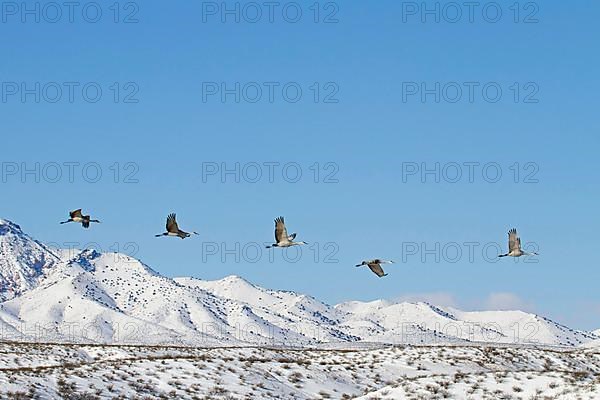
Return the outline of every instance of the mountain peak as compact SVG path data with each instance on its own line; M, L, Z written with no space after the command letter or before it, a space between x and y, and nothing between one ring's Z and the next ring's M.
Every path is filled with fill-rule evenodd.
M12 222L12 221L0 218L0 236L3 236L9 234L9 233L21 235L23 232L21 228L18 224Z
M0 301L10 299L36 286L37 282L52 268L61 260L49 248L33 239L23 232L19 225L4 219L0 219Z
M221 279L220 282L228 284L240 284L254 286L249 282L245 279L237 275L231 275Z

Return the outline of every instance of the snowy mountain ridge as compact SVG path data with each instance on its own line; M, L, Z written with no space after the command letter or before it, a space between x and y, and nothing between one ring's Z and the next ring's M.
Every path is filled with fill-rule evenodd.
M205 345L279 345L312 346L324 343L356 343L359 347L361 342L430 344L479 342L522 343L569 346L579 346L600 339L600 335L571 329L541 316L519 311L497 311L469 312L422 303L397 303L381 300L370 302L348 302L331 306L309 296L293 292L264 289L234 275L212 282L194 278L166 278L136 259L117 253L101 253L91 250L73 252L53 251L25 234L17 224L0 219L0 339L17 341Z
M32 288L54 267L60 262L60 258L46 246L23 233L20 226L4 219L0 219L0 301L11 299Z

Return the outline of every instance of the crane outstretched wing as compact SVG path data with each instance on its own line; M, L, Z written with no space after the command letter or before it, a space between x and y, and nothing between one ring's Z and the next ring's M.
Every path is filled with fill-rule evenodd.
M176 214L172 212L167 218L166 228L167 232L173 233L177 233L179 230L178 225L176 221Z
M275 237L276 243L280 243L288 240L288 235L287 230L285 226L284 218L283 217L279 217L275 219Z
M509 252L516 251L520 249L521 247L521 243L520 239L517 234L515 227L508 232L509 238Z
M82 209L78 209L70 212L70 216L72 219L78 217L78 218L82 218Z
M380 264L376 263L370 263L372 264L368 264L368 266L372 272L376 274L378 277L382 277L387 275L382 268Z

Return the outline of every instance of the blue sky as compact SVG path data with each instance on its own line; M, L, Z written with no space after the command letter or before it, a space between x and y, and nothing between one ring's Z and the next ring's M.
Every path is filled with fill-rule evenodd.
M97 244L105 250L136 248L134 255L167 276L190 275L211 280L236 273L261 286L305 292L331 303L354 299L431 298L466 308L522 306L578 328L600 328L599 272L595 255L598 238L598 105L597 2L519 4L518 17L508 2L499 2L503 15L493 24L494 9L476 8L470 23L467 8L455 23L447 2L439 3L440 15L421 15L420 2L321 2L317 24L311 2L280 3L270 23L266 6L258 22L247 1L240 3L239 23L233 14L208 13L217 2L151 2L119 3L119 14L102 3L100 20L92 24L94 7L74 10L72 23L65 8L60 18L39 2L39 22L21 9L3 9L0 25L2 59L1 217L15 221L33 236L45 242ZM273 218L283 214L291 230L314 247L305 248L298 262L286 262L280 252L251 253L273 238ZM524 241L537 245L541 254L537 263L483 257L482 247L495 242L506 250L506 231L517 226ZM198 230L201 236L184 241L155 238L169 212L178 212L181 228ZM90 230L58 225L70 209L83 208L105 223ZM396 260L383 280L352 265L372 256ZM474 259L442 255L439 263L423 249L460 247L477 241ZM437 184L433 175L403 175L407 168L434 168L437 162L445 173ZM233 168L239 163L241 177L204 175L210 166ZM233 88L240 84L240 100L206 92L209 87ZM435 89L439 82L440 102L430 95L408 94L408 87ZM482 93L482 87L503 90L496 102ZM475 178L469 183L465 163L474 163ZM277 163L272 183L265 163ZM461 166L462 180L452 182L456 164ZM75 174L71 183L65 163L72 163ZM468 100L467 82L474 84L473 101ZM303 12L298 22L290 23L298 6ZM237 245L239 260L225 251ZM290 101L298 87L303 91L297 102ZM263 177L252 183L258 163ZM268 84L275 88L273 101L268 100ZM502 176L495 184L492 172L500 169ZM69 102L67 85L74 87L73 100ZM465 89L457 102L454 89ZM292 182L298 169L303 173L298 182ZM137 23L122 23L129 14ZM62 176L54 180L57 164ZM36 2L24 2L34 11ZM417 255L406 253L416 245Z

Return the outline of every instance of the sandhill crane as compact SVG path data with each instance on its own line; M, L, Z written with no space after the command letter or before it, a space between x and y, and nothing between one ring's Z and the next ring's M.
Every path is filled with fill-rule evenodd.
M299 245L305 245L308 243L301 241L295 242L292 240L296 238L296 232L288 236L287 230L285 224L283 217L279 217L275 219L275 235L276 243L270 246L265 246L268 248L276 247L280 247L284 248Z
M394 263L393 261L389 261L378 259L368 261L364 261L363 260L361 264L356 265L356 267L360 267L366 265L370 268L370 270L380 278L388 275L389 274L385 273L381 266L381 264L390 264Z
M176 218L176 213L172 213L168 215L166 225L166 232L164 233L155 235L155 237L168 236L176 236L184 239L191 236L191 234L187 232L180 230L177 223ZM198 235L197 231L192 234Z
M504 257L508 256L515 257L528 256L535 255L539 255L537 252L529 253L522 250L521 245L521 240L518 236L517 231L514 227L513 229L509 230L508 234L509 238L509 252L505 254L500 255L497 257Z
M82 213L82 209L77 209L79 210L74 210L69 213L70 217L67 221L60 222L60 224L64 224L72 222L81 223L84 228L88 228L90 227L90 223L100 223L100 221L95 219L92 220L90 216L88 215L83 215Z

